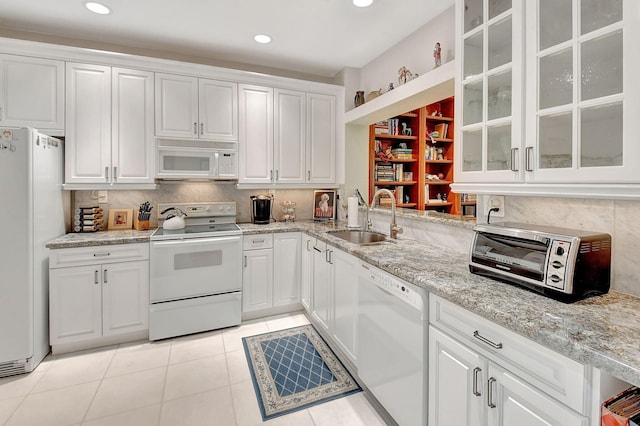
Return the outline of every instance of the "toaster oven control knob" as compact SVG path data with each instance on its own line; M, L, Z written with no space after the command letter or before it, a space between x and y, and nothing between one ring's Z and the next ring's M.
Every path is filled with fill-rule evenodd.
M554 274L549 277L552 282L557 283L561 281L562 279L557 275Z
M562 246L558 246L556 250L556 254L559 256L562 256L565 252L565 250Z
M560 262L556 260L557 261L553 261L551 265L555 268L558 269L562 268L564 265Z

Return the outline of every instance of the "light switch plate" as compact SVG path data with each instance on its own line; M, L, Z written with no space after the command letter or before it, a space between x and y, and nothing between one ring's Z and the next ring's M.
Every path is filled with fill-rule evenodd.
M108 191L98 191L98 203L101 204L107 204L108 202Z

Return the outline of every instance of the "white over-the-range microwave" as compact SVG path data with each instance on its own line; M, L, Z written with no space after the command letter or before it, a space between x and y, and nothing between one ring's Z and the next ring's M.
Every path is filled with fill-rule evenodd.
M227 142L196 140L158 139L156 141L156 179L203 179L232 180L238 178L238 154L236 142Z

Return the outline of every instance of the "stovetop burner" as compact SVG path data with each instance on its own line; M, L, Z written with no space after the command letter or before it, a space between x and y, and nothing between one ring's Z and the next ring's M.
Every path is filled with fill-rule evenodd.
M166 230L160 226L150 237L151 240L167 240L178 239L199 238L218 237L241 234L242 232L236 223L236 209L235 202L206 202L202 203L189 203L159 204L159 212L164 210L169 207L175 207L179 208L187 214L185 218L186 225L184 229L170 230ZM162 223L166 217L159 215L159 222Z

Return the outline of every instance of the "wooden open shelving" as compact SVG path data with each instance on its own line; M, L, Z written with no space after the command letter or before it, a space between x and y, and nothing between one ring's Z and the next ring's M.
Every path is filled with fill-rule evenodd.
M461 202L461 196L452 192L449 185L453 183L454 125L454 98L450 97L392 118L386 121L396 120L397 133L401 133L403 129L410 129L410 135L385 133L394 127L378 123L370 126L369 165L369 199L370 203L375 190L382 187L387 188L396 193L397 207L415 208L419 210L434 210L458 215L465 213L465 206L475 206L475 201ZM409 155L409 149L411 158L397 158L397 155ZM431 133L438 130L437 137Z

